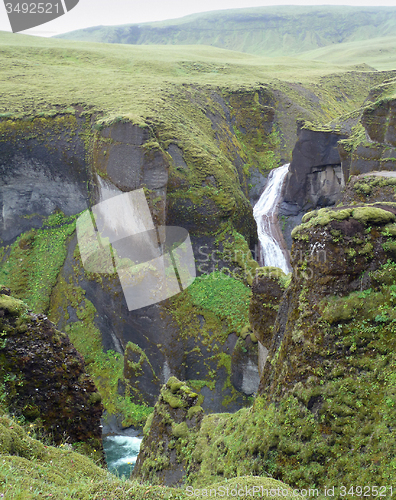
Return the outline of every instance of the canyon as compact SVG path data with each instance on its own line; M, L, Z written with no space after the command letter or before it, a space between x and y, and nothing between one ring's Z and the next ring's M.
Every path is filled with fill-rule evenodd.
M1 350L4 409L34 425L42 419L47 435L59 424L71 441L87 443L79 450L98 462L103 461L100 434L103 423L113 432L144 427L144 440L134 473L137 480L170 487L185 485L206 486L239 476L271 477L294 486L325 485L326 480L376 480L380 484L392 474L394 404L393 311L395 238L394 176L396 73L364 67L310 66L302 77L300 64L282 63L270 75L267 61L228 55L218 49L187 48L181 53L172 48L77 46L71 42L56 40L31 42L22 36L2 34L4 88L10 92L0 100L0 155L1 295L0 317L4 330ZM197 276L192 284L176 296L134 311L128 308L117 273L86 270L75 230L78 218L89 209L117 195L142 189L155 227L178 226L188 231L195 257ZM259 239L253 206L262 217L271 182L280 171L284 176L272 198L278 212L268 214L290 262L260 260ZM28 403L43 376L48 378L47 394L57 394L63 383L86 395L64 392L67 403L60 424L54 423L54 410L41 395ZM46 363L32 368L29 346L17 347L31 335L38 357L44 349L57 368L52 380ZM19 385L18 355L25 360L20 373L33 373L31 385ZM19 445L3 445L7 455L30 440L21 427ZM79 90L70 74L71 67L85 82ZM51 77L42 102L41 84L44 74ZM13 88L15 76L23 66L19 92ZM74 427L76 407L84 417L79 428ZM31 81L31 97L23 92L24 79ZM33 52L39 68L33 68L26 60ZM183 490L168 489L160 494L184 495ZM59 352L60 345L69 353L65 360ZM34 454L40 456L40 444L33 444ZM90 475L103 476L89 465ZM370 386L377 386L377 395L371 395ZM117 66L109 61L117 53ZM130 74L138 75L131 86Z

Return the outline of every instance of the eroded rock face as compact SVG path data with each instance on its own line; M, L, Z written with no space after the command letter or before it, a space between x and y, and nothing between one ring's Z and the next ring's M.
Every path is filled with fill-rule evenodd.
M284 288L281 283L280 277L286 278L281 269L268 267L264 267L259 269L256 273L252 288L252 298L250 302L249 315L249 320L255 336L261 343L264 346L268 349L272 343L272 333L273 327L278 311L280 301L284 292Z
M346 135L330 131L311 130L303 121L297 121L297 141L293 150L288 176L285 183L284 192L284 198L279 209L279 215L282 219L284 237L289 251L292 245L291 231L297 225L301 223L302 216L306 211L314 208L334 205L340 198L342 189L345 185L345 179L342 174L341 161L337 146L340 140L345 139Z
M364 128L363 139L361 136L357 137L352 136L350 140L339 143L339 150L342 161L342 167L344 178L348 179L351 174L355 176L373 171L391 170L396 170L396 101L392 99L384 99L372 92L369 98L374 102L366 107L363 112L360 119L360 127Z
M292 281L283 300L274 328L273 341L261 380L260 393L271 399L278 397L297 383L306 381L327 363L332 364L340 353L337 346L337 337L326 333L326 327L320 327L320 321L330 297L342 297L352 292L363 291L372 286L371 275L394 255L394 243L390 241L396 210L396 206L380 203L369 206L342 207L336 210L325 209L305 215L304 223L293 231L292 263L294 268ZM388 240L384 235L389 234Z
M362 115L361 122L365 129L371 141L384 144L388 146L396 147L396 100L387 100L378 105L371 106L365 109Z
M181 485L186 474L185 466L187 462L184 457L188 447L191 451L194 447L194 438L200 427L204 414L202 408L197 404L198 396L189 387L172 376L162 388L158 401L155 406L154 412L149 418L144 430L145 436L142 442L140 451L131 477L150 482L154 484L171 485L175 486Z
M72 215L80 212L89 206L89 188L92 182L92 175L89 171L85 157L85 149L83 141L79 134L82 130L84 120L69 116L60 116L53 119L36 119L29 122L8 120L1 122L2 136L0 143L0 233L2 241L7 244L14 241L16 237L29 229L41 227L43 217L47 217L58 210L67 215Z
M347 136L330 131L319 131L302 128L299 122L298 133L298 139L294 149L288 177L285 188L284 202L293 205L297 205L302 211L319 206L326 206L333 205L339 197L344 183L341 173L341 161L337 147L337 142Z
M182 333L173 320L166 302L134 311L128 310L117 275L88 275L83 268L74 231L75 220L65 221L64 215L74 215L111 196L144 187L155 225L176 225L189 230L195 254L204 260L198 274L208 274L225 265L233 271L237 264L223 261L221 243L218 254L214 253L217 248L214 233L229 220L232 234L234 226L243 233L253 248L256 240L255 224L247 197L247 184L243 167L245 160L238 157L242 149L237 147L228 104L218 95L219 105L228 114L208 113L209 129L212 123L222 147L229 143L228 161L232 176L222 171L219 178L219 167L205 164L206 160L192 143L193 153L168 141L164 149L149 128L121 122L94 131L89 120L76 116L66 116L28 121L8 120L0 122L0 214L0 236L4 243L16 246L5 248L4 260L8 260L13 278L6 285L17 288L18 297L28 300L32 292L26 276L34 272L32 262L47 258L48 249L63 246L57 253L57 274L43 288L42 313L48 314L61 330L68 329L69 334L82 323L88 335L101 341L104 351L113 350L125 357L125 372L117 384L120 395L134 395L137 403L155 404L161 386L172 374L197 379L212 373L210 387L202 387L206 397L205 407L219 411L239 408L247 398L245 393L235 394L235 386L225 386L231 374L230 358L237 341L236 332L216 343L228 362L218 370L211 358L213 354L202 342L198 330L191 339L182 338ZM235 122L246 131L250 119L251 141L255 140L261 125L270 133L274 114L264 104L251 120L246 109ZM234 356L233 372L235 381L240 373L245 381L242 385L250 394L253 369L248 362L242 363ZM132 343L148 357L141 364L127 346ZM41 228L55 212L60 212L59 222L53 221L45 235ZM235 96L234 104L240 101L254 103L253 95ZM248 350L253 364L257 347L245 342L244 348ZM48 246L37 256L38 240L48 239ZM190 351L198 345L202 354L196 364ZM191 195L190 185L197 186L198 199ZM225 398L232 403L227 406L221 405ZM73 341L83 334L74 332ZM227 186L221 185L225 178Z
M9 296L9 290L4 288L0 291L0 326L2 333L0 349L1 367L1 377L4 384L6 402L9 412L24 416L28 420L33 421L39 418L42 422L45 430L58 444L68 438L72 442L86 442L97 450L102 450L101 431L100 421L103 409L101 398L92 380L86 373L83 359L70 342L69 338L58 330L44 315L35 315L28 310L26 304Z
M294 272L291 283L281 299L272 337L272 344L262 378L260 392L252 407L242 409L233 414L205 415L197 431L187 437L188 443L180 449L179 462L185 464L189 484L204 487L232 477L247 475L267 475L307 489L314 481L319 489L342 477L343 483L362 480L379 482L394 475L393 462L388 458L395 456L395 364L396 312L395 308L396 252L396 203L377 203L369 205L353 205L336 209L323 209L305 215L303 224L293 232L294 244L292 255ZM147 452L153 475L156 453L153 445ZM168 446L164 462L168 466L171 462ZM259 299L256 312L259 321Z

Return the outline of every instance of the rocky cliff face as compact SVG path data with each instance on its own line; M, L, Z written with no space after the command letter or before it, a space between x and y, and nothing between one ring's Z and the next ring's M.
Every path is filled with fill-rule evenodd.
M371 275L392 257L392 242L385 237L387 227L393 227L396 211L394 205L378 204L353 207L342 207L333 210L323 209L306 215L301 226L296 227L293 232L294 241L292 256L294 267L294 275L287 293L288 309L278 316L274 327L269 359L263 373L260 391L268 397L282 394L297 383L305 381L330 360L329 368L338 358L338 338L331 336L331 327L327 337L324 331L318 332L319 325L324 317L331 325L335 320L329 316L333 309L330 296L342 297L351 293L363 291L371 287ZM341 298L338 306L335 298L334 307L342 317L342 313L338 310L342 303ZM305 352L310 359L305 359ZM270 361L276 357L276 362Z
M1 400L7 411L30 422L40 422L46 434L57 444L67 441L71 443L81 442L90 447L89 451L97 458L103 458L100 421L103 409L101 398L92 380L86 372L83 359L70 342L67 336L55 329L54 325L42 314L33 314L24 303L10 296L10 290L3 287L0 292L0 327L2 331L0 348L2 389Z
M348 136L328 129L320 130L312 128L312 125L299 121L297 125L297 134L298 138L292 153L292 160L290 164L288 177L285 182L284 193L284 198L279 210L279 215L285 219L284 230L285 239L289 250L292 244L291 232L294 227L301 223L301 219L305 212L314 208L334 205L341 198L341 192L345 185L345 180L342 174L341 159L338 150L338 142Z
M235 410L245 403L258 388L257 341L249 326L248 307L250 288L257 266L249 252L255 248L257 238L251 205L259 196L271 169L289 160L296 137L295 123L297 115L310 119L323 115L327 98L313 88L293 83L276 86L261 85L250 88L216 88L184 83L158 96L158 109L135 122L117 118L111 124L82 106L73 104L64 113L53 116L22 119L3 118L0 124L0 181L2 260L0 279L35 310L44 313L67 333L87 361L88 369L102 392L106 409L115 414L133 413L130 402L154 404L162 385L171 374L190 381L195 390L206 397L201 406L211 411ZM86 272L83 268L75 234L76 218L80 212L110 196L143 187L155 223L180 226L189 231L194 250L199 278L194 285L174 299L136 311L128 311L117 276ZM331 138L328 152L311 164L321 172L312 171L304 189L314 193L321 184L325 202L332 202L338 181ZM362 74L363 88L381 79L375 75ZM220 286L220 270L230 278L230 287ZM347 74L339 85L351 86ZM329 137L325 133L320 139L325 144ZM336 115L339 109L335 105L330 114ZM313 153L321 155L321 147Z
M188 449L192 450L195 443L191 440L199 429L204 413L202 408L197 404L198 394L194 393L189 387L172 376L163 387L153 413L150 417L144 430L145 436L142 443L142 451L139 455L133 473L133 477L149 481L153 484L174 485L179 485L183 482L186 471L187 462L184 457Z
M188 332L179 322L180 315L174 302L151 306L138 311L128 311L117 275L88 274L83 268L74 231L77 214L111 196L143 187L155 224L180 226L189 230L197 261L197 273L206 275L226 266L229 272L246 279L246 266L254 264L250 254L256 243L255 224L247 195L246 151L253 151L259 134L270 137L275 117L270 94L234 93L226 98L213 93L209 107L201 94L186 92L192 113L205 102L206 110L196 118L197 134L210 134L218 149L208 153L192 141L180 144L174 139L169 139L169 130L157 124L157 138L150 127L120 122L94 130L88 118L79 114L35 119L28 121L3 120L0 124L2 135L0 145L3 263L0 280L11 287L13 293L35 309L48 315L61 329L66 330L87 361L89 369L96 381L103 380L104 403L112 413L127 413L119 397L150 405L155 403L161 385L173 374L208 383L198 386L206 396L205 407L220 410L239 407L258 387L257 348L245 335L231 360L240 332L227 327L230 333L215 341L220 354L216 360L207 348L201 345L200 330L205 329L204 336L209 337L211 331L229 320L187 293L181 299L190 303L190 314L202 315L201 325ZM271 144L263 143L249 159L256 184L265 184L265 173L258 168L258 156L266 153ZM237 327L241 330L248 324L247 312L243 311ZM101 345L126 359L103 355ZM247 360L238 355L241 346L251 353ZM248 293L247 285L241 285L240 300ZM255 382L241 384L238 377L245 372L245 379ZM255 109L238 110L238 106L251 106L254 102ZM230 250L237 240L240 254ZM113 367L111 375L105 366L110 360ZM223 158L221 166L215 159L215 153ZM144 353L144 362L140 363L140 352ZM246 133L242 140L239 129Z
M373 89L368 97L367 102L361 113L360 119L351 137L347 140L339 142L339 150L342 161L342 168L345 180L351 175L355 175L364 174L373 171L385 170L390 171L395 170L396 154L395 102L394 98L389 98L389 91L392 87L392 84L388 83Z
M298 206L300 210L306 210L321 206L329 206L336 202L344 185L341 173L341 161L337 147L338 141L347 138L343 134L330 131L311 130L300 121L297 132L298 138L293 153L289 171L289 176L285 187L284 202Z
M396 270L395 261L395 236L396 206L390 202L319 210L306 215L303 224L294 230L292 255L293 277L281 300L272 332L268 329L266 339L259 332L266 323L268 303L276 304L278 293L272 293L274 299L261 302L263 293L277 292L275 283L263 283L264 290L256 285L251 318L260 340L271 344L261 380L260 393L252 407L230 414L205 416L195 434L189 438L195 444L192 453L184 453L181 459L185 461L188 481L197 486L214 484L220 478L228 478L247 474L272 476L300 488L308 488L314 483L320 490L333 481L348 484L364 480L381 484L394 476L395 383L394 378L395 354L395 319L394 296ZM262 320L258 322L260 303Z

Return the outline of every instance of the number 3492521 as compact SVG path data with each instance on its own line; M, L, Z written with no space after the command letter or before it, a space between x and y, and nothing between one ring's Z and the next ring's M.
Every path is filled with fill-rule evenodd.
M55 13L57 14L61 12L60 7L58 3L49 3L41 2L39 3L18 3L13 6L11 3L6 3L6 10L8 14L14 13L33 14L37 13L40 14L46 13L49 14Z

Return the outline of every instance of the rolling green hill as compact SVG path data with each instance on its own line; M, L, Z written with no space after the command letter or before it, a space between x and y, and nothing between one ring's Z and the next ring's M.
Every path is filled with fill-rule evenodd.
M327 102L325 111L329 120L341 112L349 112L360 104L370 85L380 83L384 77L373 74L367 66L339 66L316 60L305 60L289 57L267 58L206 46L137 46L113 44L103 44L50 39L0 32L0 56L2 91L0 95L0 117L19 116L60 111L80 105L94 113L102 113L103 119L111 121L119 117L129 119L136 123L144 123L147 117L154 116L167 122L173 122L177 97L183 85L218 88L233 90L268 84L296 97L301 90L301 105L316 114L324 111L312 104L307 88ZM335 99L335 93L342 92L349 98L344 103ZM358 70L361 77L355 77Z
M379 70L388 70L396 67L396 36L391 37L384 37L352 42L348 42L324 47L303 53L298 56L300 59L322 61L333 64L344 64L348 65L365 63Z
M360 41L379 37L396 36L396 7L304 6L278 6L257 8L225 10L192 15L177 19L153 23L133 24L118 26L97 26L60 35L57 37L73 40L141 45L143 44L182 45L204 44L258 55L273 56L293 55L336 44Z

